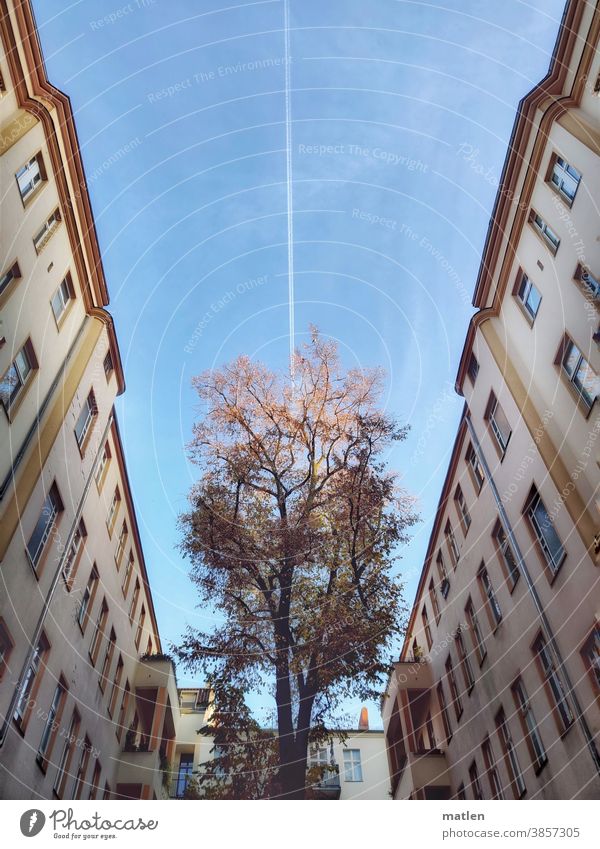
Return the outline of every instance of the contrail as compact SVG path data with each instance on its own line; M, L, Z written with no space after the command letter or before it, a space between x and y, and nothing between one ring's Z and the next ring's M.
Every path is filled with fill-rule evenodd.
M285 75L285 115L286 137L286 172L287 194L287 230L288 252L288 308L289 330L290 376L293 384L294 378L295 324L294 266L293 243L293 203L292 138L291 103L290 37L289 24L289 0L284 0L284 21L285 49L284 53Z

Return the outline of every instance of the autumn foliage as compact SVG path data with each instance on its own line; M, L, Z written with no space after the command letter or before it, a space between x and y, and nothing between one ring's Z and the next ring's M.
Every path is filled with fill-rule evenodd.
M243 691L271 688L276 703L278 775L278 796L304 798L309 736L318 737L340 701L347 696L370 698L379 694L394 639L402 629L405 610L395 564L408 527L415 522L412 500L399 488L396 476L386 469L385 454L393 443L405 439L406 430L378 408L384 379L380 370L342 369L336 346L313 330L310 342L295 356L293 380L243 356L230 364L193 379L205 410L195 427L189 455L199 468L199 481L190 489L190 510L181 517L182 549L190 560L201 603L212 606L221 623L208 634L188 629L177 654L189 668L203 671L216 691L233 685Z

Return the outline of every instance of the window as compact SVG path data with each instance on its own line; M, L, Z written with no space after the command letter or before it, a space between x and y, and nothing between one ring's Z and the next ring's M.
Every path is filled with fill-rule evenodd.
M135 638L135 643L136 649L139 649L141 639L145 622L146 614L145 608L143 604L142 605Z
M467 692L470 693L474 686L475 681L471 664L465 646L461 628L460 627L455 636L455 640L458 654Z
M456 569L459 561L459 550L454 533L449 521L446 524L444 533L445 533L446 540L451 557L453 568Z
M537 656L546 686L546 689L553 712L556 718L561 732L565 731L574 723L574 717L566 697L562 681L556 669L553 656L544 638L540 634L534 644L533 649Z
M55 689L38 749L37 756L37 763L45 770L46 765L53 746L66 696L67 687L65 681L61 678Z
M106 442L103 449L94 474L96 485L99 491L101 489L104 478L111 456L110 447L108 442Z
M481 800L484 798L479 778L476 762L473 760L469 768L470 785L472 794L474 799Z
M90 390L81 410L74 429L78 447L82 450L85 443L87 435L91 432L92 425L98 413L94 392Z
M344 769L344 780L347 782L360 782L363 780L360 749L344 749L343 753Z
M481 464L474 449L472 444L470 444L467 450L466 459L473 482L478 494L481 490L485 479L485 475Z
M121 498L118 486L115 489L108 513L107 520L107 526L110 534L111 534L115 523L120 504Z
M561 360L562 372L588 409L592 407L600 391L600 378L571 339L567 335L561 344Z
M50 647L45 634L42 634L36 646L21 685L14 713L13 718L17 725L23 730L25 726L28 715L33 706L35 693L40 682L43 669L40 671L45 662L46 657Z
M70 591L87 534L86 527L82 518L75 529L73 538L69 546L65 557L63 569L63 577Z
M525 273L521 273L519 279L516 289L515 294L521 305L530 323L533 324L538 312L542 297L538 289L528 277Z
M496 526L493 534L495 539L501 562L504 568L511 593L520 576L519 569L515 557L511 548L505 530L499 521Z
M103 362L103 366L106 379L109 380L112 373L113 373L114 369L111 352L108 351L105 356Z
M567 162L560 157L556 156L553 161L549 182L565 200L570 207L574 200L581 178L581 174Z
M463 783L462 781L457 790L456 797L457 799L462 800L466 799L466 795L464 781Z
M0 275L0 295L2 295L12 282L21 277L20 269L18 263L16 262L10 267L4 273Z
M503 708L500 708L495 718L497 730L500 739L506 767L510 779L512 791L515 798L521 798L526 791L526 788L517 755L507 722Z
M48 541L55 527L58 515L63 511L63 506L57 486L54 482L50 488L46 497L42 510L32 533L27 544L27 555L35 571L40 563Z
M38 153L18 170L15 176L22 201L25 202L30 198L36 189L38 189L46 178L41 153Z
M128 558L124 574L123 576L122 587L123 596L126 597L127 595L130 582L132 574L134 562L133 552L130 552L129 558Z
M469 359L467 370L468 376L473 386L475 384L478 374L479 368L479 364L474 354L471 352Z
M433 642L431 631L428 618L426 607L424 606L421 614L422 622L429 651L432 648Z
M120 706L116 732L117 739L121 742L121 739L127 718L127 713L130 694L130 686L127 680L124 688Z
M560 240L556 233L551 229L540 215L533 211L532 210L530 217L530 222L536 232L545 243L546 245L553 254L556 254L560 244Z
M71 281L70 275L67 275L62 281L53 296L51 302L52 309L56 322L59 323L71 301L74 299L74 292Z
M193 752L187 753L183 752L180 756L180 759L176 782L175 793L175 798L184 798L188 782L193 773Z
M547 755L540 736L537 725L529 699L521 678L519 678L514 684L512 688L516 706L520 717L533 765L537 774L547 762Z
M450 584L441 549L439 549L436 559L436 562L440 579L440 592L443 598L447 599L450 587Z
M9 669L8 662L14 646L14 643L7 627L3 619L0 618L0 682L2 679L5 672Z
M455 676L451 658L449 655L445 664L446 672L457 721L459 720L463 712L463 709Z
M110 785L108 781L106 781L105 784L103 794L103 800L110 800L112 791Z
M557 573L566 555L553 523L538 492L533 487L526 505L526 513L548 566L553 576Z
M66 733L65 740L60 758L53 788L54 792L58 798L62 798L64 794L69 772L70 764L78 734L80 719L78 712L74 709L71 719L69 727Z
M485 643L478 618L471 598L469 597L465 610L471 633L474 646L480 665L482 664L487 654Z
M97 616L94 632L90 645L89 654L93 665L95 665L105 631L108 614L108 606L105 599L103 599Z
M88 799L92 800L96 799L99 786L100 782L101 770L101 766L100 762L96 759L93 772L92 777L90 784Z
M442 683L440 682L436 688L439 706L447 744L449 744L452 737L452 729L450 724L446 701Z
M137 578L136 580L133 593L130 605L129 614L129 618L131 624L134 618L138 600L140 592L140 586L139 581Z
M128 536L128 532L127 523L124 521L122 525L119 537L117 548L115 552L115 561L118 569L120 566L121 561L127 541Z
M491 797L496 800L500 799L504 799L504 795L498 771L496 766L494 754L489 736L486 736L482 744L482 751L488 780L490 785Z
M21 395L24 388L32 377L38 366L31 341L29 338L19 351L0 381L0 399L6 412L10 417L11 409Z
M580 263L578 263L574 276L575 280L579 282L584 291L585 294L591 296L592 300L600 300L600 278L592 273L590 269ZM0 292L1 290L1 283L0 285Z
M105 650L99 677L99 685L102 692L104 692L108 678L109 673L116 644L116 633L112 628L110 634Z
M502 612L499 604L488 572L482 561L478 573L478 577L482 591L483 596L493 628L496 628L500 623L502 619Z
M430 582L428 588L429 596L436 621L436 623L439 622L440 616L441 615L438 601L436 593L433 578Z
M596 691L600 691L600 625L596 625L591 634L586 641L581 651L583 660L590 677L593 685Z
M58 207L49 217L41 228L33 237L33 242L35 249L38 254L42 251L56 230L61 220L61 216Z
M81 599L77 620L82 632L84 632L89 616L89 611L92 605L98 583L98 574L95 564L91 571L89 579Z
M505 414L494 393L492 391L488 404L486 416L495 439L495 443L497 446L502 457L508 446L511 435L511 428Z
M74 784L72 798L79 799L82 797L83 790L85 783L85 775L86 775L92 748L91 743L87 735L86 735L79 758L74 780Z
M118 659L111 691L107 709L110 717L112 717L116 707L124 665L121 654Z
M471 519L463 492L459 484L456 488L454 498L464 534L466 535L469 529L471 523Z

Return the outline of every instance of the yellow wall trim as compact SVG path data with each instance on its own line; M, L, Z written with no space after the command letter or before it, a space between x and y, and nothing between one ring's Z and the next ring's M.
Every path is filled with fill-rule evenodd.
M12 493L6 495L7 505L3 514L0 532L0 560L3 559L19 524L20 517L26 506L37 482L41 476L52 447L63 425L66 415L81 381L84 372L96 347L104 326L103 322L96 318L91 318L81 340L79 349L69 364L55 402L51 407L29 449L29 458L24 464L16 482L13 480L11 487Z
M34 125L38 123L37 118L31 113L24 110L18 110L11 118L0 127L0 155L2 155L24 136Z
M490 320L480 324L480 329L502 374L529 431L535 438L537 447L551 478L559 493L560 497L592 558L594 558L594 538L596 529L594 521L572 480L566 467L544 425L544 420L537 410L520 377L516 368L509 357Z

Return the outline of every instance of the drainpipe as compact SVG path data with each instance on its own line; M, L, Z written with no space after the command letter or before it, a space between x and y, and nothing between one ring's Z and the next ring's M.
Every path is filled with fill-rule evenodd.
M519 565L540 620L545 638L553 653L558 668L561 674L574 708L577 720L585 739L597 772L600 774L600 756L593 737L582 710L558 646L553 632L515 536L513 529L505 509L488 464L474 429L470 416L466 414L465 419L476 454L483 467L501 519L512 546Z
M52 600L61 577L67 555L83 512L83 508L109 431L115 417L111 410L108 421L99 443L99 448L94 460L90 473L86 481L64 548L47 594L35 629L31 639L29 649L22 668L0 731L0 748L4 745L10 724L22 686L49 611Z

